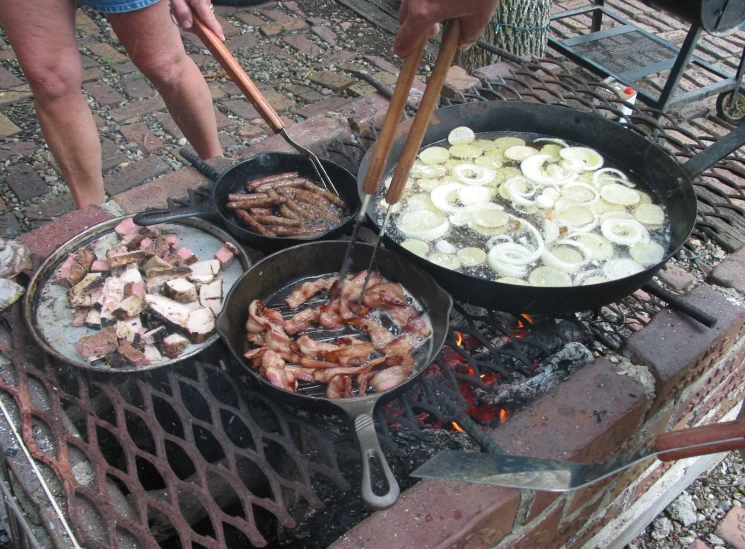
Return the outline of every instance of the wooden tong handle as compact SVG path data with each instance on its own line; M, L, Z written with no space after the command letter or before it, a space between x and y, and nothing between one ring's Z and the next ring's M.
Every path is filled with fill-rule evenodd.
M427 41L425 37L413 52L405 58L392 95L381 132L376 144L365 178L362 189L364 193L371 195L377 192L393 143L398 125L406 105L413 82L422 58Z
M745 448L745 419L679 430L662 434L656 440L655 449L660 452L657 457L662 461L671 461L696 456L722 452Z
M400 200L411 169L419 151L431 117L440 98L441 91L458 47L461 32L460 20L449 20L445 30L436 61L407 139L392 178L392 182L388 190L385 200L390 205L396 204Z
M244 94L260 115L276 134L286 126L280 117L250 78L226 46L201 20L195 12L193 12L193 31L218 61L231 79Z

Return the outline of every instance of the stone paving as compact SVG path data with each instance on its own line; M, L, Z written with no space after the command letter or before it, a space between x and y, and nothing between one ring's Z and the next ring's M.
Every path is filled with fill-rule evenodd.
M388 101L371 86L357 77L365 69L386 85L394 85L399 64L386 40L378 38L380 55L364 54L377 30L341 5L327 19L303 13L315 9L309 0L299 2L270 2L242 8L219 6L217 10L231 49L290 127L288 131L307 147L325 144L384 114ZM205 179L186 167L176 152L187 143L167 112L161 98L127 58L104 18L94 13L78 9L77 26L84 71L83 91L92 110L101 135L105 187L113 211L135 212L183 192ZM44 142L34 113L33 100L11 47L0 39L0 236L12 236L35 229L75 209L73 201ZM226 161L216 163L222 168L242 158L268 150L290 150L280 137L271 136L268 127L194 36L184 33L184 43L210 84ZM611 0L607 4L642 27L680 45L684 37L686 25L665 14L653 12L635 0ZM711 141L727 133L732 127L715 116L715 96L697 103L676 108L685 129ZM704 36L696 55L733 72L745 43L743 33L723 38ZM452 68L446 92L450 95L467 89L479 81L458 67ZM588 17L553 23L557 33L571 35L587 29ZM680 87L690 90L712 81L697 69L689 70ZM589 4L589 0L557 0L553 6L556 12ZM416 103L430 66L425 63L410 99ZM665 74L648 79L643 85L659 89Z

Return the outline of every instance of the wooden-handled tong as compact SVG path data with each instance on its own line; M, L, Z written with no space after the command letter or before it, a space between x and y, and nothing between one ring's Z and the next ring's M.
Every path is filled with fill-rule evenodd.
M286 142L311 163L318 178L325 187L338 195L331 179L325 170L320 160L315 154L292 139L287 132L284 122L238 62L227 47L201 20L197 14L193 11L193 31L221 65L227 74L243 93L274 133L282 136Z
M378 235L368 268L360 299L364 297L365 292L373 268L376 252L385 233L394 205L400 201L407 182L410 171L417 156L429 124L432 115L437 105L449 69L452 64L460 39L461 29L459 20L451 20L447 24L435 64L429 79L400 157L393 174L391 183L386 194L385 200L388 205L385 217ZM385 157L379 160L381 167L386 165L390 151L390 144ZM370 166L378 159L374 156ZM375 149L376 156L379 151Z

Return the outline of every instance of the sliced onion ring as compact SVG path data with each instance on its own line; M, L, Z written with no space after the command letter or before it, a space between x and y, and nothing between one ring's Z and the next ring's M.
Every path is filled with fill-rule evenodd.
M592 254L589 248L583 244L573 240L563 239L556 242L554 247L561 246L566 246L573 247L579 250L582 255L582 260L575 263L569 263L559 259L549 250L545 250L541 258L545 264L559 269L568 273L573 273L578 271L592 259Z
M542 171L542 165L552 157L548 155L537 154L527 158L521 162L521 169L525 177L537 183L545 185L563 185L577 179L577 173L571 173L563 177L554 177L547 175Z
M607 239L614 243L626 246L631 246L644 240L646 231L642 224L633 219L622 219L616 218L607 220L601 224L601 232Z

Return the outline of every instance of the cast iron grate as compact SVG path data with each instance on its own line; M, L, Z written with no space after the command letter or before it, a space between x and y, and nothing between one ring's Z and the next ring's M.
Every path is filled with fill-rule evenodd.
M2 349L9 360L0 360L0 398L7 403L34 458L42 465L45 478L64 505L76 536L86 546L180 547L261 546L272 542L266 525L303 530L294 510L298 501L311 508L325 507L358 520L364 517L335 500L341 490L356 495L355 472L345 466L359 457L350 433L336 420L278 406L251 387L241 369L234 367L219 344L196 360L139 378L89 377L53 364L26 340L17 307L3 316L14 337L12 348ZM404 456L408 450L397 442L414 437L430 448L433 435L459 426L488 451L499 452L483 428L498 425L499 418L484 419L473 412L485 404L515 412L527 396L537 397L593 356L591 351L616 347L629 332L645 324L662 305L654 298L642 296L590 313L562 318L518 317L457 304L445 350L423 377L406 394L375 412L388 456ZM593 82L582 81L559 64L520 63L496 82L489 81L473 93L443 102L494 100L542 101L619 115L617 107L602 102ZM630 129L663 143L674 155L690 156L706 144L681 129L665 114L659 123L649 112L635 109ZM731 196L738 184L725 183L726 192L720 189L696 229L700 238L720 238L727 223L721 212L728 207L739 208ZM352 140L331 146L326 153L354 170L377 133L373 128ZM429 456L425 454L394 469L404 487L409 480L402 477ZM20 479L22 455L7 458L13 476ZM50 535L58 547L69 547L58 525ZM27 483L20 483L29 498L39 500ZM12 439L0 431L6 449ZM703 181L698 190L714 193ZM52 522L50 512L42 513L45 523ZM741 166L739 157L727 161Z

